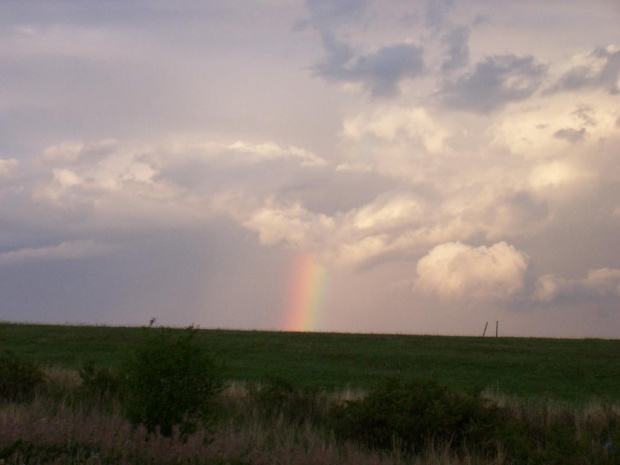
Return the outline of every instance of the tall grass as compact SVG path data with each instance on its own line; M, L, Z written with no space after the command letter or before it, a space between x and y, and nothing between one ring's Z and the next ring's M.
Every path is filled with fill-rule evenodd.
M319 430L309 421L291 423L283 412L271 411L249 399L262 391L261 387L233 384L220 394L218 402L222 411L222 417L215 431L199 428L196 432L182 437L177 427L169 438L157 431L150 433L142 426L134 428L122 417L120 408L101 410L80 397L79 385L74 384L76 374L69 370L51 369L50 384L57 384L54 389L39 393L30 404L6 403L0 407L0 458L3 464L43 463L48 464L133 464L137 463L170 464L200 463L211 464L395 464L404 463L389 454L372 453L350 444L338 444L329 433ZM58 389L58 385L64 386L63 390Z
M337 440L326 419L332 406L365 399L366 392L358 390L329 391L297 387L280 379L261 384L232 382L217 397L219 420L215 428L199 428L194 433L183 436L176 427L169 438L156 431L149 433L142 425L135 428L123 417L120 403L106 403L84 394L77 371L55 367L45 368L47 382L29 403L5 402L0 405L0 459L4 465L41 464L218 464L254 465L281 464L440 465L541 463L550 464L618 464L620 460L616 445L620 443L620 405L598 401L577 405L542 399L534 401L503 396L495 391L485 392L485 397L510 411L524 426L517 436L531 445L530 455L518 463L500 442L492 455L483 457L474 450L455 452L449 441L428 443L413 455L401 449L396 438L391 449L373 450L350 441ZM572 449L571 443L580 445L580 449ZM568 445L557 444L559 438Z

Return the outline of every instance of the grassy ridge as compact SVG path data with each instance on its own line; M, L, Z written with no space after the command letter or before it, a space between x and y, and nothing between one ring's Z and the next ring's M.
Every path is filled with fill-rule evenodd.
M254 331L200 330L198 340L206 345L224 362L229 379L259 381L268 376L278 376L302 385L321 387L328 389L347 386L369 388L385 377L416 377L435 380L458 389L466 389L474 387L495 388L501 393L523 397L551 397L559 400L586 401L592 397L618 401L620 394L620 341L591 339L577 340L511 338L489 338L321 333L295 333ZM11 349L20 355L32 357L45 364L76 367L90 358L103 365L114 366L119 363L124 352L139 341L142 328L32 325L0 323L0 350Z

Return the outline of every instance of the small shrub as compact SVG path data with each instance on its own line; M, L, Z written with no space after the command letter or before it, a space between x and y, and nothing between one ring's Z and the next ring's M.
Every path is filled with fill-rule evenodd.
M46 377L43 371L38 364L19 358L12 351L8 351L0 357L0 401L19 402L30 401L34 396L38 388L44 385L46 381Z
M151 433L159 429L163 435L170 436L173 430L173 426L178 425L182 434L187 434L195 431L199 423L207 425L213 421L214 400L222 385L220 370L205 348L195 343L196 330L190 327L178 334L169 329L163 329L148 327L143 342L128 360L124 368L127 390L125 409L127 417L134 425L144 424Z
M327 408L327 396L325 391L314 388L299 386L279 377L270 377L264 385L259 389L252 387L250 393L250 398L254 405L263 416L269 418L283 417L289 424L300 425L305 422L319 424L323 421Z
M81 382L81 391L87 397L97 401L108 401L117 398L121 394L122 382L122 378L120 374L107 367L96 367L93 360L84 363L80 369L79 374Z
M495 405L486 403L479 394L470 393L464 394L452 391L447 387L431 381L414 381L407 383L391 380L372 391L363 400L349 401L332 408L329 415L336 437L344 440L349 439L365 445L372 449L390 449L397 447L406 452L417 452L434 443L443 444L449 443L455 451L473 450L482 454L492 454L496 452L500 432L508 422L507 414Z
M539 405L524 403L514 408L515 421L511 430L504 435L504 442L507 453L514 463L527 463L531 465L578 465L582 464L613 465L620 464L614 450L614 440L620 436L619 416L611 409L600 408L597 425L586 419L580 419L573 408L551 408L547 405Z

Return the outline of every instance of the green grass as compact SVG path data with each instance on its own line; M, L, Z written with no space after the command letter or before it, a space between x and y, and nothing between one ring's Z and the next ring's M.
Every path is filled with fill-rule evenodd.
M197 339L208 346L225 365L228 379L260 381L270 376L280 377L302 385L331 389L345 387L370 388L386 377L418 378L431 379L458 389L478 387L495 389L504 394L522 397L547 397L574 402L584 402L594 397L617 401L620 394L620 341L591 339L575 340L515 338L491 338L323 333L294 333L255 331L201 330ZM89 358L102 365L117 366L126 350L139 342L143 329L88 326L32 325L0 323L0 351L10 349L22 356L32 357L44 364L76 368Z

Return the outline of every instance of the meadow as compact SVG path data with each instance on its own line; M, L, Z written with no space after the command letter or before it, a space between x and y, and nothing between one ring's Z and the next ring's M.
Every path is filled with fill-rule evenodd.
M420 336L405 335L270 332L262 331L199 330L197 337L224 365L227 379L241 381L261 381L270 377L280 377L299 385L328 389L355 388L368 389L388 377L430 379L460 390L473 388L492 389L503 394L525 398L541 397L574 402L586 402L592 398L615 400L620 392L620 340ZM117 367L122 361L123 354L138 344L143 328L130 327L35 325L0 323L0 352L9 349L23 356L33 358L44 365L78 369L88 359L99 365Z
M157 383L167 358L177 356L171 370L183 360L174 344L160 351L157 344L145 345L150 329L95 326L58 326L0 323L0 355L0 376L0 463L7 465L38 464L214 464L247 465L268 464L417 465L524 465L586 464L617 465L620 459L620 369L617 363L620 341L458 337L211 330L192 331L192 342L215 359L223 383L209 404L209 416L184 433L177 426L167 431L131 420L126 384L128 355L150 347L151 353L135 369L154 373ZM7 395L18 370L24 385L36 382L37 388L18 397ZM169 331L169 341L182 340L185 328ZM151 405L150 409L166 411L168 406ZM139 381L139 391L150 382Z

